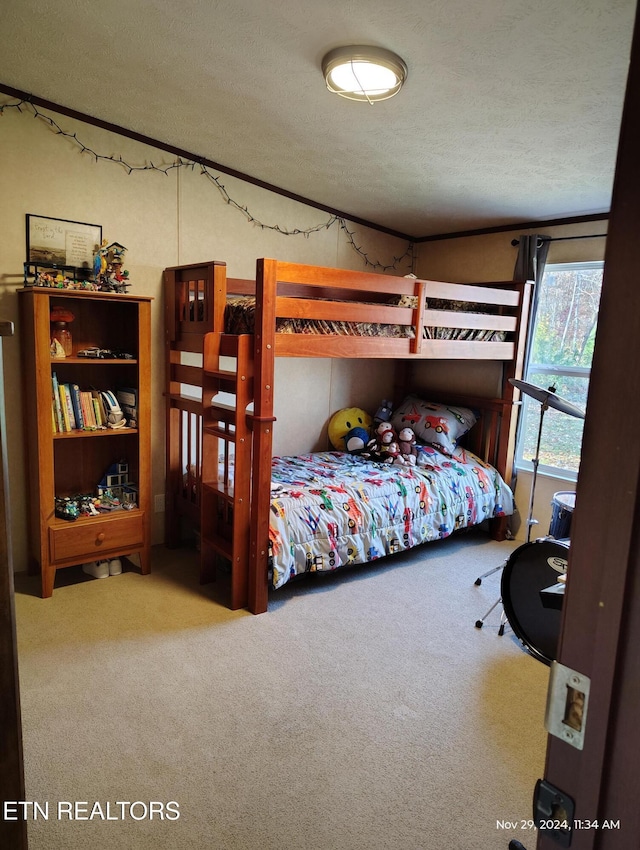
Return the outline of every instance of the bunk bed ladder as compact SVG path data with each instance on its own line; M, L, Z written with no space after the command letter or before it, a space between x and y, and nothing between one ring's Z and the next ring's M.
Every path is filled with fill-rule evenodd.
M226 266L223 262L212 262L167 268L164 273L165 295L165 374L166 440L165 544L172 549L180 544L183 530L181 519L186 519L189 527L198 531L200 519L201 442L202 434L202 367L194 364L202 357L204 333L222 329L225 295Z
M203 397L201 502L200 506L201 560L200 582L215 580L218 566L224 563L230 576L230 608L237 609L246 606L248 599L248 581L252 438L247 419L247 408L253 399L252 349L253 337L249 335L230 336L216 331L204 336L203 367ZM227 358L236 362L230 367Z

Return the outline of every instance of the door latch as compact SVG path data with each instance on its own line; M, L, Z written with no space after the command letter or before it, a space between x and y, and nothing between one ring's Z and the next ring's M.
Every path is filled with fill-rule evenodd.
M545 716L545 727L548 733L557 737L579 750L583 750L590 688L590 678L561 664L552 660Z

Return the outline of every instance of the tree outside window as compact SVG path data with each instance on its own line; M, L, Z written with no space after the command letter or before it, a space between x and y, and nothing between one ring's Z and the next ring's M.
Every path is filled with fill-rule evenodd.
M594 347L604 263L600 262L547 265L542 281L530 355L525 380L545 389L553 386L557 394L582 410L586 408L588 387ZM580 460L584 421L550 408L545 414L540 449L539 471L576 481ZM531 461L535 454L540 417L540 403L523 394L522 420L516 454L516 466L522 469L533 469Z

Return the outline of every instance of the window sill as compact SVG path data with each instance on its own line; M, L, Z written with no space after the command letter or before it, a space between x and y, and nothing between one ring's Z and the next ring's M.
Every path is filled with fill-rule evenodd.
M578 478L578 474L568 470L552 469L539 466L537 476L560 481L569 482L575 484ZM515 470L533 475L533 465L525 463L515 463Z

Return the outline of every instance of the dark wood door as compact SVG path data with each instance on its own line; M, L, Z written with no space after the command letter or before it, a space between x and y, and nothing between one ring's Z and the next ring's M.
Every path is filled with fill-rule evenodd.
M0 805L9 801L20 801L25 799L22 745L14 605L13 566L12 566L6 465L7 461L2 348L3 338L13 333L13 323L0 321ZM26 820L6 820L0 813L0 846L17 850L27 850Z
M640 27L636 21L615 178L597 335L586 415L582 457L573 522L567 586L557 661L590 678L590 694L584 732L584 748L579 750L560 739L549 735L545 779L575 800L575 820L600 823L573 830L571 850L640 847L640 808L636 799L640 749L637 726L640 715L640 383L640 259L638 252L640 229ZM540 831L538 850L556 850L557 842Z

